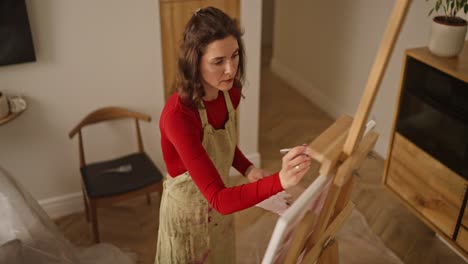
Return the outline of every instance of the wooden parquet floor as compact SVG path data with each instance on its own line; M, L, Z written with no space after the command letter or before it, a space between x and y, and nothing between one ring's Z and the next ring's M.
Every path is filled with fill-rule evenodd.
M444 264L451 263L456 264L465 262L435 237L434 233L399 203L393 195L383 188L381 183L384 161L380 158L366 160L360 171L352 198L358 209L365 217L370 227L393 252L404 262L410 264ZM279 149L310 142L334 121L325 113L299 94L265 68L262 73L260 116L260 133L259 144L263 167L273 172L280 169L280 158ZM101 241L111 243L125 250L137 252L139 264L153 264L157 235L159 199L154 195L152 207L147 205L144 197L108 208L98 210L100 225ZM259 208L253 207L236 214L238 263L259 263L265 250L276 220L276 216ZM92 245L90 228L87 224L83 213L78 213L55 220L59 227L68 239L78 246ZM311 175L300 184L304 188L314 179ZM233 177L233 184L240 184L245 180L240 177ZM316 163L313 170L317 171L318 167Z

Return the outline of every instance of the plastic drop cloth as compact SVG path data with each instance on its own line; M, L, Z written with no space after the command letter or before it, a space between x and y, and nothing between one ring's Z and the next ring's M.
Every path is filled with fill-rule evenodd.
M339 250L339 258L341 264L359 264L368 263L391 264L404 264L390 249L388 249L378 236L371 230L362 214L355 208L351 215L340 229L335 238L338 242ZM237 237L237 258L239 263L248 264L261 263L263 258L277 220L279 212L275 209L269 210L276 207L265 207L261 207L276 213L259 214L259 217L250 223L248 227L240 231ZM322 199L318 199L319 203L323 205Z
M136 258L134 254L126 254L116 247L109 244L99 244L86 248L78 248L74 246L62 235L57 227L43 210L34 198L3 169L0 166L0 263L17 264L91 264L134 264Z

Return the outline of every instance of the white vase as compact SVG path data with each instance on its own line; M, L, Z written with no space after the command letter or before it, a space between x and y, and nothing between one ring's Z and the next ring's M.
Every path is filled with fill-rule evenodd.
M9 113L9 107L8 100L6 96L0 92L0 119L6 117Z
M434 54L438 56L445 57L450 57L457 56L462 50L464 45L467 28L467 24L461 25L449 25L441 23L436 21L437 17L433 19L432 24L430 37L429 44L429 50Z

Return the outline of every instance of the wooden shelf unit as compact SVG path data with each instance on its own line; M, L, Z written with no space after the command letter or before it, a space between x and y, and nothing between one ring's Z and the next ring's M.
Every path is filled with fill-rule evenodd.
M404 205L434 231L442 237L462 255L468 259L468 213L465 209L467 200L468 172L468 42L466 42L462 53L456 58L442 58L431 54L427 48L410 49L406 51L402 69L401 79L391 137L383 180L384 186L397 196Z

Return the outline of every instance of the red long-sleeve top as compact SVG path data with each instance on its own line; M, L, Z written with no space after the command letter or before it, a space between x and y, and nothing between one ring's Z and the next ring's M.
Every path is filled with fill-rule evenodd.
M179 97L176 92L168 100L162 112L160 120L161 144L163 155L169 175L173 177L180 175L188 171L196 185L212 207L222 214L228 214L248 208L283 190L277 173L252 183L226 188L217 170L202 145L203 131L201 120L197 108L187 106L181 103ZM223 128L229 117L223 93L220 91L216 100L204 102L209 123L216 129ZM236 146L233 165L243 176L251 163ZM232 88L229 93L233 105L236 109L240 100L240 89Z

